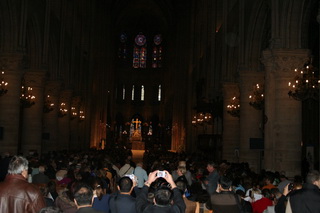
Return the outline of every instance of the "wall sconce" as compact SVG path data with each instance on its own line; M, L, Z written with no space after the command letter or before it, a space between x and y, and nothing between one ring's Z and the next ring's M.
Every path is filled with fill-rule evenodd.
M79 122L84 121L85 117L84 112L85 111L81 110L79 112Z
M66 105L63 101L60 105L59 114L58 112L58 117L62 118L63 117L67 115L68 110L67 110L65 105Z
M253 94L249 96L250 102L249 101L250 106L251 106L257 110L262 110L264 107L264 89L263 85L261 86L258 84L256 84L253 90Z
M7 87L8 83L8 82L5 81L4 76L4 71L1 71L0 84L0 97L6 94L8 91Z
M77 117L78 113L76 111L76 107L72 106L71 109L71 115L70 120L73 120Z
M240 105L239 101L240 102L239 98L235 97L233 97L229 105L227 105L227 114L228 112L231 116L236 117L238 117L239 119L240 115Z
M35 104L34 100L35 98L35 97L32 93L32 87L27 87L23 86L21 87L21 91L20 102L22 107L25 108L29 108Z
M290 86L290 90L288 93L289 96L298 101L303 101L309 99L319 100L319 86L320 82L319 77L315 75L316 70L317 69L312 66L311 61L309 65L305 65L301 70L295 69L295 76L292 84L290 81L288 84L289 88Z
M53 111L54 107L53 109L54 103L51 101L50 96L51 95L47 95L46 99L44 103L43 111L44 113L48 113L52 111Z

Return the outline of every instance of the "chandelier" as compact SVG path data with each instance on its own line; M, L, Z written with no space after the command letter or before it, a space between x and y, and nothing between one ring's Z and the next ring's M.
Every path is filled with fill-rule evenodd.
M289 96L298 101L303 101L309 99L319 100L319 87L320 81L318 76L316 76L317 69L312 66L311 61L309 65L305 65L301 70L296 69L294 70L295 74L295 76L293 82L289 82L288 85L290 87L290 91L288 93Z
M21 91L20 102L22 107L25 108L29 108L35 104L34 100L35 98L35 97L32 93L32 87L27 87L23 86L21 87Z
M81 110L79 112L79 122L84 121L85 117L84 112L85 111Z
M76 111L76 107L72 106L71 109L71 115L70 120L74 120L77 116L78 113Z
M263 85L261 86L258 84L256 84L253 90L253 94L249 96L250 102L249 101L250 106L251 106L257 110L262 110L264 107L264 89Z
M207 112L198 112L197 114L193 116L192 123L194 125L202 125L206 123L210 123L212 119L212 117L211 113Z
M60 105L59 114L58 112L58 117L62 118L63 117L67 115L68 110L66 109L66 105L63 101Z
M52 111L53 111L54 107L53 109L54 103L51 101L50 96L51 95L47 95L47 96L44 103L43 111L44 113L48 113Z
M230 104L227 105L227 114L228 112L231 116L235 117L238 117L239 119L240 115L240 102L239 98L235 97L233 97L230 103Z
M0 96L1 96L5 95L8 91L7 87L8 83L8 82L5 81L4 76L4 71L1 71L0 84Z

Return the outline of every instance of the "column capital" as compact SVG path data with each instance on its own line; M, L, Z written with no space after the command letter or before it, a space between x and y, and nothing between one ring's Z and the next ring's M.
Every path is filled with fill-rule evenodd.
M60 100L63 101L70 101L72 96L73 91L70 89L66 89L68 90L62 90L60 93Z
M46 84L45 89L46 95L55 96L59 96L60 91L62 87L62 81L60 80L49 80L51 81L47 81Z
M294 69L297 68L303 67L304 64L310 60L311 52L309 49L274 49L272 50L268 49L263 51L263 56L261 60L264 65L265 65L267 73L268 72L273 72L277 71L277 74L280 74L280 72L286 74L291 74Z
M46 74L45 71L40 71L41 70L37 71L29 71L24 74L24 76L25 84L32 87L44 87Z
M0 68L10 72L11 71L20 71L25 69L27 64L27 60L25 54L11 53L3 53L1 54L0 55Z
M239 85L238 83L230 82L223 82L223 92L224 96L228 96L226 97L233 96L239 96L240 94L239 89Z

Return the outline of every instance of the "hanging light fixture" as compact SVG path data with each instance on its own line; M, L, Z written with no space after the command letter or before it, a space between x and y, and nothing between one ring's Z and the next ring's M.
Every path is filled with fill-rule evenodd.
M228 112L231 116L235 117L238 117L239 119L240 115L240 102L239 98L235 97L233 97L230 103L230 104L227 105L227 114Z
M5 81L4 76L4 71L1 71L0 84L0 96L1 96L5 95L8 91L7 87L8 83L8 82Z
M84 121L85 117L84 111L82 110L80 110L79 113L79 122Z
M262 110L264 107L264 86L262 85L257 84L254 86L253 93L253 94L249 96L250 102L249 101L250 106L251 106L257 110Z
M62 102L60 105L59 114L58 112L58 117L62 118L63 117L67 115L68 110L66 108L66 103Z
M319 100L319 85L320 83L318 70L312 65L312 59L310 63L305 65L302 69L296 69L294 70L295 74L293 81L288 83L288 85L290 88L288 95L294 99L298 101L303 101L309 99Z
M23 85L22 84L21 91L20 102L22 107L25 108L29 108L35 104L35 97L32 93L32 87L26 87Z
M48 113L52 111L53 111L54 103L51 101L50 96L51 95L47 95L44 103L43 111L44 113Z
M76 107L72 106L71 109L71 113L70 120L74 120L77 116L78 114L76 110Z
M209 103L205 101L202 101L198 103L197 107L195 107L195 108L197 112L192 118L192 124L196 126L196 125L200 125L207 124L211 123L212 119L212 115L213 105L212 103Z

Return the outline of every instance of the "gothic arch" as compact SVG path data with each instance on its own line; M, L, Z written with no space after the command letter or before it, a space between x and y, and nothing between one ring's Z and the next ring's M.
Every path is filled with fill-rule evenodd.
M18 41L19 35L22 32L19 32L19 23L17 19L20 16L17 14L18 10L17 8L14 8L15 4L14 5L15 1L11 0L2 0L4 1L0 1L0 28L1 32L0 37L1 41L0 46L1 52L14 52L18 50L18 47L15 45L18 45Z

